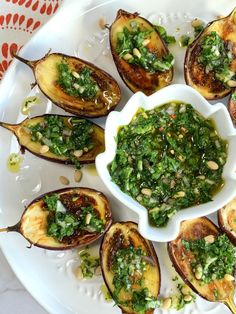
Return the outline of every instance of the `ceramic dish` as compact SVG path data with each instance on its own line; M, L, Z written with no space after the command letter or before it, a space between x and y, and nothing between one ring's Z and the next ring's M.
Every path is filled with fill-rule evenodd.
M150 96L146 96L140 92L133 95L125 106L121 112L115 112L110 113L106 121L105 132L105 144L106 148L105 152L97 156L96 161L96 167L99 174L106 186L116 198L132 210L139 215L139 232L146 238L153 241L165 242L170 241L176 238L178 234L181 221L207 215L213 213L226 204L236 195L236 156L234 152L236 141L236 132L233 126L231 119L227 110L222 103L218 103L213 106L203 98L200 94L190 87L182 84L175 84L164 88ZM108 166L114 158L116 153L116 138L119 127L129 124L135 114L139 108L150 110L172 101L182 102L192 104L193 107L206 118L212 119L215 123L216 128L221 138L227 140L228 144L228 154L227 161L223 170L223 176L225 183L224 187L213 197L213 201L203 204L183 209L170 218L167 226L161 228L157 228L150 225L148 218L147 210L135 200L120 190L116 184L112 182L111 177L108 170Z
M108 34L107 30L102 30L99 26L99 18L104 18L108 24L112 23L116 15L117 10L121 8L130 12L140 12L141 15L166 27L167 31L178 39L182 34L191 33L191 22L196 16L208 21L213 20L219 14L228 14L235 5L235 0L199 0L194 2L186 0L169 0L163 1L149 0L145 1L125 0L114 0L110 1L98 0L63 0L63 6L56 14L31 40L21 51L21 56L32 60L40 58L52 47L52 52L60 52L65 54L78 56L94 63L108 72L117 80L122 90L122 101L116 110L121 110L123 106L132 95L119 77L110 52ZM95 277L90 280L78 280L74 274L74 270L80 263L77 249L65 252L52 252L34 247L27 249L28 242L16 233L0 234L0 246L10 265L20 280L29 291L43 306L49 313L56 314L118 314L122 311L111 302L106 301L101 291L103 281L101 276ZM66 176L70 181L70 186L74 186L74 169L64 165L60 165L40 159L27 152L23 156L24 160L19 173L11 173L7 170L6 163L9 154L20 150L17 141L8 130L0 129L0 151L0 227L8 226L17 222L23 212L25 206L38 196L48 191L65 187L59 182L59 176ZM21 114L21 102L29 95L37 95L41 100L41 104L33 107L29 116L51 113L65 114L44 97L35 87L32 91L30 84L34 82L32 71L23 64L13 61L0 86L0 119L13 124L21 121L27 117ZM83 177L78 186L85 186L102 191L108 198L111 203L114 221L138 221L137 215L116 199L105 186L97 174L95 169L87 166L83 169ZM166 296L176 291L176 282L172 281L176 274L169 259L166 248L166 243L153 243L158 254L161 270L161 296ZM218 303L211 303L197 297L195 303L187 305L179 314L190 314L208 313L215 314L230 313L226 307ZM176 57L175 73L174 82L183 83L183 61L185 50L176 43L171 49ZM94 254L98 256L99 243L95 243L92 247ZM101 118L93 121L104 127L105 119ZM154 314L165 313L157 309ZM215 220L215 213L210 218Z

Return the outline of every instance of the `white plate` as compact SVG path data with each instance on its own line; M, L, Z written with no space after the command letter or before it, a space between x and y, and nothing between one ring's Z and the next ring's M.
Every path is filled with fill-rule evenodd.
M109 24L114 18L118 9L122 8L132 12L137 11L143 16L164 25L170 33L178 36L191 30L190 21L196 17L209 21L222 14L229 14L235 4L235 0L200 0L196 1L182 0L172 0L158 1L154 0L136 1L115 0L111 1L97 0L92 1L84 0L67 0L61 9L32 39L22 50L23 56L30 59L41 58L51 47L53 51L79 56L88 60L103 68L116 78L122 89L122 101L118 108L119 110L131 94L123 83L118 75L110 54L107 32L100 29L98 23L99 17L105 17ZM28 244L20 235L13 233L0 235L0 245L11 266L19 278L32 295L51 313L69 314L74 313L85 314L89 313L104 314L120 313L120 310L111 303L106 303L100 291L102 278L83 281L79 281L74 277L73 270L78 263L77 251L59 252L51 252L36 248L27 249ZM71 186L75 185L73 178L73 169L67 166L60 165L36 158L31 154L26 152L21 173L13 174L7 171L6 160L10 153L20 150L16 140L7 130L0 129L0 174L0 226L7 226L15 224L19 219L25 205L42 193L63 187L58 180L59 175L64 175L70 178ZM31 70L24 65L17 62L13 62L0 86L0 120L13 123L21 121L25 118L20 112L20 105L22 101L30 92L30 85L33 81ZM92 187L103 191L111 201L113 213L116 220L137 220L136 216L111 196L104 186L99 178L90 171L83 169L84 174L80 186ZM165 243L155 245L160 260L162 275L162 282L161 295L167 295L173 287L172 277L176 276L167 255ZM204 313L208 312L215 314L230 313L226 307L217 303L210 303L197 296L197 303L187 306L181 313ZM176 44L172 49L176 56L175 75L174 82L183 82L183 62L184 50ZM36 114L48 112L58 113L62 111L42 97L42 102L31 114ZM99 123L104 124L104 119L98 119ZM98 243L93 247L98 252ZM37 89L30 93L36 93ZM160 313L161 309L155 312Z

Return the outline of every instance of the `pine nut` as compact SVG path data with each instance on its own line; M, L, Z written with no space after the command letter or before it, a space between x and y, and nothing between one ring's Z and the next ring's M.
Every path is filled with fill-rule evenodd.
M72 75L76 78L78 78L76 79L80 78L80 76L78 72L74 71L72 71Z
M208 168L210 168L212 170L217 170L219 167L217 163L213 161L208 161L207 164Z
M224 279L228 281L233 281L236 279L231 275L229 274L225 274Z
M80 87L80 85L76 83L74 83L73 86L77 91Z
M61 183L61 184L65 185L69 185L70 182L69 179L64 176L60 176L59 179Z
M174 196L174 198L180 198L178 197L182 198L180 197L185 197L185 192L184 191L181 191L177 192Z
M125 54L123 58L124 58L124 60L128 61L129 60L133 58L133 57L130 53L126 53L128 54Z
M171 298L166 298L163 300L162 309L166 309L166 310L170 308L171 306L172 301Z
M152 192L152 190L147 188L143 188L141 191L141 193L149 197L151 196Z
M49 150L49 146L45 145L43 145L42 147L41 145L40 152L40 153L44 154L48 152Z
M210 244L214 243L215 239L214 235L209 235L205 237L204 238L205 242Z
M80 182L82 178L82 172L79 170L75 170L74 174L74 178L75 182Z
M191 289L186 285L184 285L181 290L182 294L187 295L189 295L191 293Z
M172 149L171 151L170 149L170 153L174 155L175 153L176 152Z
M88 148L86 147L85 146L83 150L85 151L83 152L88 152Z
M91 212L90 214L89 212L86 216L85 221L87 225L90 223L92 216Z
M136 48L134 48L133 51L133 55L139 58L141 58L141 54L139 50Z
M149 45L148 44L150 43L150 39L146 39L142 42L143 46Z
M203 25L203 21L197 18L195 18L191 23L191 25L193 28L198 27L202 25Z
M236 81L234 80L229 80L228 82L227 80L227 85L230 87L236 87Z
M73 151L75 152L73 153L75 157L79 158L80 157L83 155L83 150L75 150L77 151Z
M83 275L81 267L77 267L75 271L75 275L77 279L82 279L83 277Z
M199 280L201 279L203 274L203 270L201 266L198 266L195 273L195 277L198 281Z
M192 296L190 295L185 295L187 296L183 296L185 297L183 298L185 302L191 302L192 300Z

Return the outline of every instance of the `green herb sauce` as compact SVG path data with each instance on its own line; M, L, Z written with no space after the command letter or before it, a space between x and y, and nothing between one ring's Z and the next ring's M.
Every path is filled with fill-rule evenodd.
M49 115L45 117L43 123L39 123L35 125L29 127L31 134L31 140L39 143L42 145L46 145L49 147L49 151L53 153L58 156L66 156L79 170L80 166L79 157L77 157L79 151L81 155L85 152L87 152L94 147L93 138L92 140L93 127L91 122L85 119L77 118L71 118L69 123L67 118L56 115Z
M172 54L168 54L161 58L158 58L153 52L149 51L148 47L147 40L151 40L150 37L152 31L146 29L142 29L136 22L132 21L130 24L130 29L126 27L123 28L123 31L118 33L117 43L116 50L120 57L124 59L131 64L139 66L143 68L147 71L153 73L157 71L163 72L168 70L172 67L174 62L174 58Z
M140 109L129 124L121 127L117 135L117 148L115 157L109 167L109 172L113 182L117 184L121 190L135 199L142 205L147 208L151 224L157 227L165 226L171 216L181 209L211 201L213 196L224 184L222 173L227 156L227 143L218 136L212 121L204 118L189 104L174 103L169 103L148 111Z
M214 31L209 34L205 36L200 44L201 46L201 50L198 58L198 62L204 66L207 73L212 71L215 75L216 79L217 79L224 83L232 79L235 79L235 73L230 70L230 65L233 60L233 56L232 52L227 43L223 41L221 37L217 34L218 33Z
M194 255L195 260L191 263L192 270L195 274L196 269L200 266L202 270L202 274L201 281L206 284L210 283L212 280L224 278L225 274L229 274L232 275L236 264L236 252L235 248L225 234L221 234L223 235L218 235L213 243L207 243L204 238L195 240L181 240L186 250L191 251Z
M101 233L104 229L104 225L103 221L99 218L93 207L85 197L78 194L70 195L63 195L53 194L50 196L45 195L44 200L45 206L45 210L49 211L48 220L47 234L53 237L61 242L65 242L70 241L70 237L79 234L86 232L87 233Z
M82 271L83 278L92 278L95 274L96 269L100 266L100 261L99 257L94 257L89 253L88 249L84 249L86 250L82 250L79 254L81 261L80 267Z
M100 89L98 85L92 76L92 72L91 69L85 66L80 72L72 71L68 65L65 61L57 65L58 77L57 84L62 88L64 92L71 96L81 98L85 100L93 100L96 96Z
M155 30L157 31L163 40L167 45L176 43L176 40L174 36L172 36L168 35L166 30L163 26L159 25L153 25Z
M144 251L140 248L136 248L132 246L127 247L119 249L116 253L113 258L112 265L112 270L114 275L113 282L115 289L113 293L113 297L115 301L118 305L128 306L132 308L135 312L140 313L145 313L148 309L152 309L156 307L159 301L155 298L150 296L148 288L143 288L143 275L147 268L149 264L144 259L146 255ZM121 301L119 297L122 290L127 292L131 290L132 294L131 300L127 301ZM139 289L133 289L133 285L139 286Z

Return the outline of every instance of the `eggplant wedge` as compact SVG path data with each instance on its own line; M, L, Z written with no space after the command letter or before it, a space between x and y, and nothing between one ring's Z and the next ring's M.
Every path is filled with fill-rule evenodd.
M236 91L235 88L230 96L228 104L228 110L232 119L235 124L236 122Z
M67 188L50 192L41 196L30 203L25 210L19 222L13 226L1 229L0 232L4 231L9 232L14 231L19 233L33 245L42 248L50 250L65 250L92 243L104 234L109 227L112 221L111 211L109 203L107 199L101 192L88 188Z
M138 231L137 224L130 222L117 222L112 225L104 236L100 249L100 261L103 277L107 287L112 297L121 309L123 313L131 314L140 313L150 314L154 312L153 306L157 299L160 288L160 271L158 259L152 243L141 236ZM143 307L138 310L137 306ZM137 304L137 299L139 300L138 305Z
M78 58L58 53L46 54L42 59L34 61L27 60L15 54L15 58L16 58L29 66L33 70L36 82L41 90L53 103L66 111L79 116L94 118L107 115L110 111L114 109L119 102L121 97L120 89L117 83L108 73L88 62Z
M0 122L0 126L1 126L11 131L17 137L19 144L22 148L27 150L39 157L55 162L69 164L75 164L77 161L82 164L87 163L93 163L98 154L104 151L104 131L102 128L88 120L72 116L46 114L44 115L26 119L19 124L9 124L4 122ZM85 138L84 147L80 146ZM86 142L89 144L86 146Z
M214 302L214 301L221 302L228 306L233 313L236 313L236 308L233 300L235 287L234 283L233 270L231 275L227 274L222 279L217 279L217 271L215 268L212 277L206 282L202 279L206 280L205 271L208 271L211 264L216 261L220 264L220 262L211 255L207 261L206 268L200 264L198 264L198 259L202 257L202 252L198 255L194 254L191 250L186 248L186 243L191 243L193 240L196 248L196 241L202 241L201 244L203 246L216 243L217 236L221 235L218 227L205 217L185 221L181 223L180 233L176 239L168 243L168 253L175 269L189 287L206 300ZM232 251L235 253L233 246L229 240L228 242ZM231 259L235 262L235 256ZM221 249L220 252L222 254ZM224 234L224 235L228 239Z
M192 43L188 47L186 52L184 66L185 80L187 84L191 86L203 95L205 98L210 100L223 98L231 92L231 88L236 86L235 76L236 70L236 53L235 48L236 38L236 9L234 9L231 14L226 17L212 21L206 27Z
M115 19L110 28L110 43L112 55L120 76L132 92L143 91L147 96L170 84L173 78L173 57L157 31L151 23L137 14L139 13L130 13L123 10L119 10Z
M234 198L231 202L222 208L218 211L218 222L220 227L223 232L225 232L234 245L236 246L236 198Z

